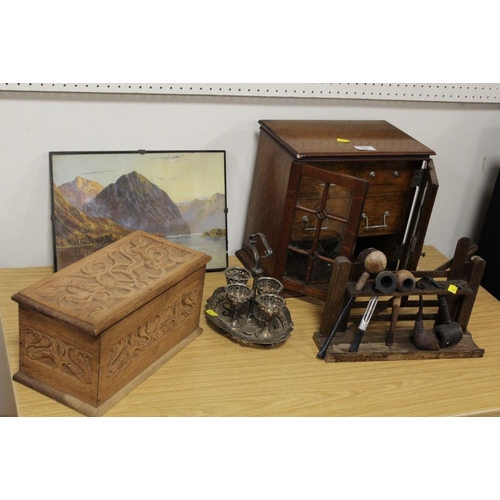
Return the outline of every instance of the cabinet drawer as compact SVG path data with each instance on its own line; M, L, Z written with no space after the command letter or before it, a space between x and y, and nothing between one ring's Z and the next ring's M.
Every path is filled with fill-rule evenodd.
M307 206L314 200L321 200L323 197L325 188L325 184L322 180L311 177L304 176L302 177L298 193L298 199L300 204ZM327 194L328 199L339 198L345 198L350 196L350 191L344 187L334 184L329 184L328 195Z
M396 232L398 228L405 197L403 196L368 198L364 202L363 213L359 227L359 236L367 236L387 234L392 234Z
M344 224L327 218L319 219L315 214L307 213L297 210L294 215L291 237L291 242L293 242L303 249L310 249L314 237L316 233L316 229L319 224L321 228L320 233L320 239L325 239L339 241L342 237L344 230Z
M358 177L369 181L370 185L367 197L384 195L397 193L403 195L408 186L413 170L406 168L396 168L399 166L392 166L387 168L379 168L363 167L358 170Z

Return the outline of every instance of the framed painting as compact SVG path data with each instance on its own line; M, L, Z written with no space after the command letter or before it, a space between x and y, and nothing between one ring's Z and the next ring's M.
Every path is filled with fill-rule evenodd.
M227 268L227 236L226 171L225 151L141 151L115 152L49 152L52 193L52 220L54 247L54 267L57 271L136 230L143 230L184 246L204 252L213 257L207 266L208 272Z

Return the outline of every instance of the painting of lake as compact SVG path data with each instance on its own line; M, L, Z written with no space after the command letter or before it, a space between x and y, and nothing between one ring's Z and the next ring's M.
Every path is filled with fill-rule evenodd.
M52 211L55 269L59 270L76 261L136 230L146 231L181 245L206 253L213 258L207 265L207 270L220 270L227 267L227 253L225 159L225 151L169 151L137 152L53 152L49 154L52 183Z

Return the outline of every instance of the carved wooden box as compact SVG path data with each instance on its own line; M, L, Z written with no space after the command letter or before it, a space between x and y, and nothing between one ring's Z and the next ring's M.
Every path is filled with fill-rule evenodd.
M211 260L208 255L173 243L141 231L137 231L14 295L12 299L19 304L20 352L20 369L14 376L15 380L86 415L97 416L104 413L194 339L202 332L199 323L206 264Z

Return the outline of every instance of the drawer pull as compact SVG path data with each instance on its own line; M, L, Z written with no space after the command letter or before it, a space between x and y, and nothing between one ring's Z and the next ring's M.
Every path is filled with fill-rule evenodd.
M383 224L379 225L374 225L370 226L369 223L368 216L364 213L362 213L362 218L365 219L365 225L364 229L366 230L373 229L386 228L387 226L386 218L390 215L389 211L386 211L383 215Z
M316 229L317 228L313 226L309 226L310 220L307 216L303 216L301 220L304 224L305 223L304 231L315 231ZM327 222L329 221L325 221L325 225L320 228L320 230L328 230L328 227Z

